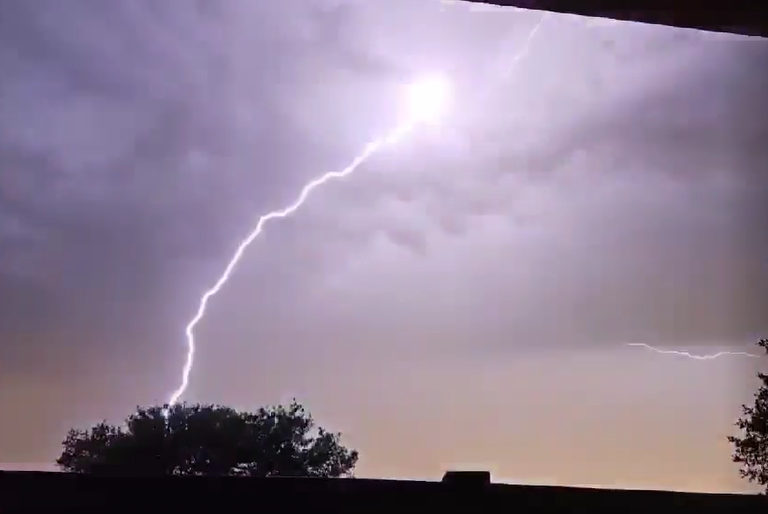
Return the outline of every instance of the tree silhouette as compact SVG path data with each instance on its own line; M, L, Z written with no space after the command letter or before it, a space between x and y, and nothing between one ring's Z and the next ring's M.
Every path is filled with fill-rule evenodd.
M742 405L742 416L735 425L742 431L742 437L731 436L727 439L734 445L733 461L741 465L740 475L751 482L755 482L764 487L768 494L768 374L758 373L761 384L756 394L753 406ZM757 344L768 353L768 339L763 339Z
M215 405L181 404L169 408L158 406L144 408L138 407L136 412L127 418L123 426L115 426L102 422L87 430L70 430L63 442L63 452L56 462L62 470L80 473L134 475L210 475L343 477L351 475L358 459L358 452L340 445L340 434L331 433L316 425L311 415L294 400L290 405L262 408L255 412L240 412L228 407Z

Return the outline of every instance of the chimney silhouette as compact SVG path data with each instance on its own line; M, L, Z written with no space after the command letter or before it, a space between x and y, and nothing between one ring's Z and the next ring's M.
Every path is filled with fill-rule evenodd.
M491 473L488 471L447 471L442 478L442 483L458 488L465 489L474 489L483 488L491 484Z

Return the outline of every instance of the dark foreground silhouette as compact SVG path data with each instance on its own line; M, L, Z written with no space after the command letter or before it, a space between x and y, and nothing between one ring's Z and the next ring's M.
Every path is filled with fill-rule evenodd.
M398 480L295 478L199 477L132 478L37 472L0 472L0 512L108 512L118 507L121 511L182 513L187 511L219 513L234 512L318 512L323 509L333 512L398 512L401 508L460 510L476 512L554 513L589 513L604 509L609 512L646 514L654 509L670 509L688 514L757 512L768 513L768 499L764 496L597 489L494 484L490 482L490 475L481 473L447 474L442 482L429 482Z
M708 9L702 8L696 3L680 0L623 2L614 0L609 1L603 0L466 0L472 2L587 16L664 25L675 27L689 28L738 34L768 37L768 11L761 8L758 2L743 0L715 1Z

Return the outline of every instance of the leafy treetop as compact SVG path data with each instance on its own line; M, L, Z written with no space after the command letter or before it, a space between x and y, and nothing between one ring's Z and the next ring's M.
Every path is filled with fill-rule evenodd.
M87 430L70 430L63 442L63 452L56 462L62 470L69 472L132 475L238 475L262 477L277 476L339 477L351 475L358 459L358 452L341 446L340 435L318 427L310 414L294 400L289 406L263 407L255 412L240 412L225 406L196 404L141 408L127 418L123 426L115 426L102 422Z
M758 373L758 377L761 383L757 392L754 397L754 402L752 406L742 405L742 416L735 425L741 430L741 436L732 436L727 439L734 445L733 461L739 464L741 476L764 487L768 493L768 374ZM768 353L768 339L763 339L757 344Z

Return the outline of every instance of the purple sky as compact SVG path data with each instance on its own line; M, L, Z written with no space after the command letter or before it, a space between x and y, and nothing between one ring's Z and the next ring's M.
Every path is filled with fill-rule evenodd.
M768 330L767 121L762 97L768 86L768 41L554 15L547 17L525 57L508 73L509 64L541 13L417 0L252 2L29 0L0 3L0 413L0 460L8 466L49 467L68 428L126 416L136 404L162 402L177 384L184 355L183 327L196 309L199 295L214 283L239 241L261 214L290 203L306 180L347 165L368 141L395 126L403 83L425 73L444 72L454 79L455 108L440 126L422 130L377 155L348 180L320 189L295 218L270 224L198 328L199 354L187 400L220 402L248 408L298 397L319 420L361 451L360 476L439 477L447 467L489 468L499 480L707 490L743 490L726 441L743 402L750 401L759 361L735 357L702 363L624 346L629 341L694 351L747 350Z

